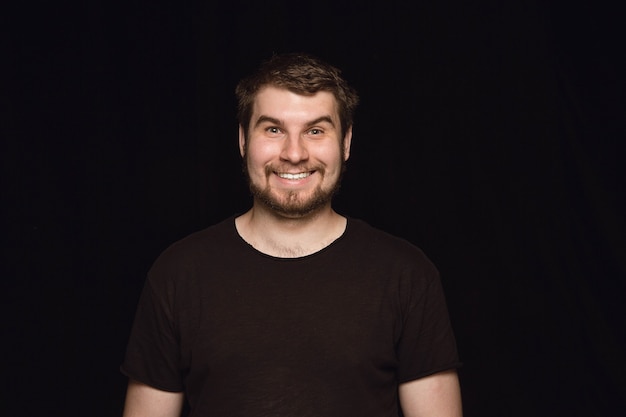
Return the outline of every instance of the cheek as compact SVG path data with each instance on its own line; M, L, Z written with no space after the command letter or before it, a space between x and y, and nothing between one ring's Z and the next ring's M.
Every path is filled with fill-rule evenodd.
M272 144L271 142L260 142L254 141L248 144L246 151L250 158L255 161L268 161L275 157L280 151L276 144Z
M264 173L266 168L274 159L272 151L270 147L264 146L253 145L247 147L245 157L245 162L250 173L255 172L259 173L260 172Z
M339 168L343 163L345 158L345 154L342 147L334 147L325 150L323 154L320 154L327 166L331 166Z

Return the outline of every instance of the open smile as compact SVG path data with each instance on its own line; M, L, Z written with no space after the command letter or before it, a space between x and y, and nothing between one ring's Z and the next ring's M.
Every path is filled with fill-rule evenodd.
M286 173L278 172L275 174L281 178L291 180L298 180L306 178L314 173L314 171L306 171L308 172L292 173Z

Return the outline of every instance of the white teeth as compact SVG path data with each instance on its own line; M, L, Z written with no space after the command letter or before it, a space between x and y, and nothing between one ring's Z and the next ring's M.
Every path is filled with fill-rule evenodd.
M278 176L282 178L292 180L296 180L305 178L311 174L308 172L304 172L302 173L295 174L287 173L279 173Z

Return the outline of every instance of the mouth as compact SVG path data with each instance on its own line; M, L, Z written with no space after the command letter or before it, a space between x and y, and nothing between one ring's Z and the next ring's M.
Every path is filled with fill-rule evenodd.
M293 173L281 172L276 172L275 174L281 178L289 180L300 180L306 178L314 173L314 171L308 171L306 172Z

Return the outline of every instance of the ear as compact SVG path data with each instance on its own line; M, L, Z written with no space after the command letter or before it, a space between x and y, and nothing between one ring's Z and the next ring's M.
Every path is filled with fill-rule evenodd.
M350 126L347 131L344 137L343 143L344 153L344 161L347 161L350 155L351 142L352 136L352 126Z
M243 158L245 154L246 143L245 142L245 134L242 126L240 124L239 126L238 132L239 138L239 146L240 154Z

